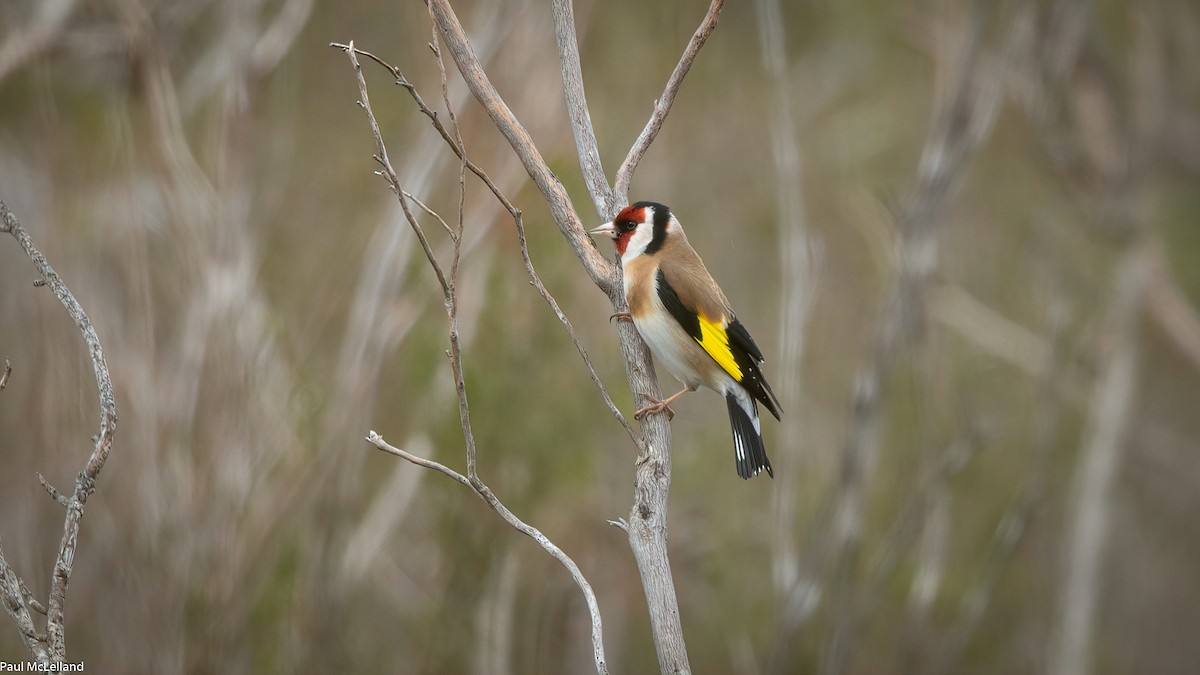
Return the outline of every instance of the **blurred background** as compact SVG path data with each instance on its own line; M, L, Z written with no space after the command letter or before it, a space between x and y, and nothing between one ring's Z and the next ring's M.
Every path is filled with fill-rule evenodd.
M676 404L669 540L685 635L697 673L1190 673L1200 661L1200 465L1196 455L1200 426L1200 6L1187 0L998 2L730 2L633 183L631 197L669 203L764 352L786 418L763 421L776 478L737 479L724 404L706 392ZM278 0L20 0L0 6L0 193L88 311L109 356L120 419L112 454L86 512L67 604L67 653L93 673L544 673L593 671L586 608L565 570L455 482L379 452L362 439L373 428L395 445L463 470L462 437L446 358L446 324L435 279L371 159L374 148L347 57L327 44L351 41L400 67L432 106L442 100L422 2ZM605 522L629 513L635 448L604 406L566 333L527 281L511 221L476 183L469 184L461 291L464 360L482 476L509 507L573 555L598 594L612 673L654 672L656 663L639 576L624 534ZM41 491L36 471L64 489L81 468L97 425L95 382L78 332L14 240L0 239L0 354L14 369L0 400L0 533L8 561L44 599L62 527L63 511ZM610 177L642 125L708 3L580 0L575 7L592 118ZM584 221L600 223L581 180L564 105L549 2L454 3L494 81L568 188ZM532 260L576 327L618 406L633 411L606 300L585 277L526 175L452 71L450 91L470 154L524 211ZM457 209L458 163L387 71L363 61L374 108L404 186L449 218ZM25 658L14 624L0 619L0 660ZM431 223L435 249L447 256L449 240Z

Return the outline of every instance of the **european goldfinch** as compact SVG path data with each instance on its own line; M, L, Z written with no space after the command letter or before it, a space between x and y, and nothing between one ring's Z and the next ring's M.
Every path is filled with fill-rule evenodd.
M763 354L735 315L726 297L688 241L681 226L668 207L655 202L639 201L622 209L613 221L591 230L590 234L611 236L621 257L625 295L629 308L628 316L649 348L657 361L686 386L683 390L634 414L636 418L665 411L673 418L669 404L703 384L726 398L733 435L737 473L745 480L765 470L773 477L773 470L765 452L756 402L761 402L776 418L780 417L778 400L760 370Z

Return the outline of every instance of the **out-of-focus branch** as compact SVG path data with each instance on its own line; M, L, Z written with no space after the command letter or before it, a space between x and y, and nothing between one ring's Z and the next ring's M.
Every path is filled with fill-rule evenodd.
M1169 264L1160 245L1154 245L1149 252L1146 293L1149 312L1178 350L1196 370L1200 371L1200 317L1171 274Z
M770 127L775 171L779 246L781 263L779 347L782 351L777 370L781 378L777 386L783 406L790 412L783 422L781 437L791 440L778 450L786 455L782 463L801 466L800 457L809 451L805 443L807 427L800 400L802 396L802 371L809 316L817 294L817 260L807 232L801 154L796 131L795 102L786 51L783 14L780 0L758 0L756 4L762 63L770 82ZM785 594L802 581L796 538L795 509L801 471L783 471L779 477L773 497L775 520L772 537L774 585L778 592ZM782 667L781 659L773 655L772 660Z
M715 29L725 0L712 0L706 15L694 33L666 84L663 93L655 102L654 109L646 125L635 141L616 174L613 191L618 204L627 203L629 187L638 165L659 132L673 104L676 94L700 50Z
M827 675L843 673L856 639L857 597L855 579L861 545L862 507L865 492L866 468L877 453L878 436L877 429L883 403L883 395L896 365L924 319L924 289L937 267L937 215L972 154L990 134L1000 99L999 83L1002 78L994 72L987 82L980 81L978 63L991 3L985 0L974 5L962 58L953 60L957 67L944 106L937 112L917 169L917 184L896 221L903 240L898 276L881 311L871 357L856 379L849 426L842 454L832 536L836 546L836 617L833 640L821 670Z
M65 630L65 600L74 562L80 524L87 499L95 489L95 482L107 459L116 427L117 417L113 388L104 354L97 334L84 310L61 278L50 265L42 253L35 248L31 239L5 203L0 199L0 232L7 232L16 239L41 274L46 284L56 295L81 332L92 363L98 387L100 416L98 433L91 453L83 470L77 477L74 488L68 500L63 534L55 561L46 611L47 627L44 646L30 651L39 662L58 662L66 659ZM10 612L25 636L21 614ZM6 607L11 607L12 599L6 591ZM8 566L0 562L10 573Z
M1058 382L1065 365L1064 334L1068 318L1067 304L1058 297L1057 284L1050 284L1054 289L1047 308L1048 355L1046 365L1037 375L1039 391L1032 404L1031 444L1033 448L1033 458L1015 501L997 524L985 559L962 597L958 615L928 671L936 675L947 675L960 671L962 659L984 617L1004 569L1011 559L1022 537L1035 517L1045 495L1049 461L1057 433L1063 406Z
M597 674L604 675L608 673L603 643L602 621L594 591L573 560L546 536L514 515L480 478L477 472L477 449L471 421L459 339L457 281L462 244L462 205L465 198L465 186L460 173L460 202L458 226L452 233L454 252L449 278L432 251L421 227L410 209L403 189L387 155L386 147L370 104L366 85L353 43L349 42L345 49L353 66L361 97L360 104L367 116L378 150L375 158L384 168L384 177L400 202L406 218L419 239L430 264L434 269L442 288L449 327L449 358L457 395L460 420L465 443L467 472L465 476L444 465L417 457L389 445L373 430L366 439L381 449L421 466L438 471L468 486L513 528L533 539L566 568L579 588L587 604L591 621L593 650ZM541 285L524 246L524 236L520 213L492 185L493 190L515 217L528 272ZM454 140L465 171L467 160L457 125L451 113L451 133L444 133L448 141ZM542 285L541 290L574 338L573 330ZM440 52L436 45L431 45L439 59ZM443 76L442 85L445 94L446 81ZM438 215L438 220L445 225L445 221Z
M37 8L37 15L29 26L10 29L7 38L0 47L0 83L54 45L66 22L77 5L77 0L43 0L33 5Z
M586 98L579 53L572 0L554 0L553 7L555 33L563 79L565 99L583 175L597 212L603 218L612 218L624 203L618 200L607 180L602 164Z
M314 0L287 0L279 10L274 20L254 43L250 56L250 66L253 72L261 74L272 71L288 51L304 26L311 12Z
M1096 613L1102 562L1109 524L1112 490L1126 433L1129 426L1137 385L1138 329L1151 255L1145 242L1128 243L1118 264L1100 357L1101 371L1093 389L1079 462L1072 486L1057 624L1046 673L1090 673L1093 653L1090 645Z

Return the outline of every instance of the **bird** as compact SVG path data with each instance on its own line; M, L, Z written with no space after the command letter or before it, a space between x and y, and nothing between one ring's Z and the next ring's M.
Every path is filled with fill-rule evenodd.
M629 311L616 313L611 318L631 320L656 360L685 386L681 391L660 401L648 396L653 403L635 412L636 420L646 415L666 412L669 420L675 416L669 404L704 385L725 397L732 430L737 474L746 480L764 471L773 478L773 469L768 458L762 436L757 404L761 403L779 421L781 405L761 371L764 355L732 309L729 301L687 239L682 226L669 207L653 201L639 201L622 208L613 220L589 231L590 235L611 237L621 260L625 296Z

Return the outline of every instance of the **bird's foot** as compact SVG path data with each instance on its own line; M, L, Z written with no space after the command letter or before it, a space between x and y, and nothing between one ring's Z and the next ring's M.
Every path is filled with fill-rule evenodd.
M615 319L620 320L633 321L632 314L628 312L618 312L610 315L609 320L610 322Z
M642 408L635 412L634 417L637 420L641 420L647 415L660 413L665 411L668 416L668 421L672 420L675 414L673 410L669 407L670 400L666 401L660 401L651 397L647 396L645 397L654 402L650 405Z

